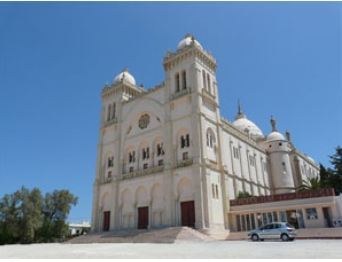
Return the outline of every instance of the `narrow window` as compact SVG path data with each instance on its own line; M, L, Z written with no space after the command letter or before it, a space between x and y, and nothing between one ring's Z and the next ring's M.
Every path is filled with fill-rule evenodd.
M216 195L217 200L219 197L218 189L218 185L215 185Z
M113 163L114 161L114 157L109 157L108 160L108 168L113 167L114 163Z
M112 112L112 118L113 120L116 116L116 105L117 104L113 103Z
M181 148L184 148L185 146L185 140L184 136L181 136Z
M108 171L107 177L110 178L112 177L112 171Z
M207 73L208 88L208 92L211 93L211 82L209 73Z
M162 159L158 161L158 165L161 166L165 165L164 164L163 159Z
M148 163L146 163L143 165L143 169L147 169L148 167Z
M107 117L107 121L110 121L111 117L111 105L108 106Z
M134 171L134 167L132 165L129 169L129 171L130 173Z
M216 198L215 195L215 186L216 185L212 184L212 198Z
M181 91L180 90L180 77L178 72L175 77L176 91L177 92Z
M186 146L189 147L190 145L190 138L188 133L186 136Z
M182 88L185 89L186 89L187 85L186 80L186 71L183 71L182 74Z
M183 160L188 160L188 152L184 152L182 156L183 156Z
M204 70L202 70L203 84L203 88L206 89L207 89L206 79L206 75Z

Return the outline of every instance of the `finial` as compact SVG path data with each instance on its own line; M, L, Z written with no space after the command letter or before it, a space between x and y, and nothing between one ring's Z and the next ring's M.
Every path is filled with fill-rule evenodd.
M126 67L121 71L124 72L128 72L128 68Z
M242 112L241 108L240 99L238 99L238 114L241 114Z
M272 132L277 131L276 126L276 121L273 116L272 114L271 116L271 120L270 120L272 128Z
M191 37L192 39L193 35L189 33L186 33L185 37L183 38L186 38Z
M235 118L236 119L244 118L245 116L245 115L242 110L241 108L240 99L238 99L238 110L237 114Z

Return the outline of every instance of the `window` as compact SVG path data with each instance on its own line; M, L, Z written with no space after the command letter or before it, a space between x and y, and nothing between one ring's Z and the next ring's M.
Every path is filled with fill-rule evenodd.
M184 135L186 136L181 136L181 148L189 147L190 145L190 139L189 134Z
M164 155L165 151L164 153L163 144L164 143L159 143L161 144L157 144L157 156L161 156Z
M236 218L237 231L241 231L241 230L240 215L237 215Z
M285 162L282 162L283 170L283 174L286 174L287 171Z
M234 158L239 159L239 152L238 148L234 147L233 148L233 152Z
M134 167L132 165L129 169L129 171L130 173L134 171Z
M182 89L186 89L187 85L186 80L186 72L184 71L182 71Z
M280 211L280 222L287 222L287 218L286 213L285 211Z
M176 92L179 92L180 90L180 77L178 72L175 77Z
M202 70L203 84L203 88L206 89L207 89L206 80L206 75L204 70Z
M256 228L255 223L255 218L254 214L251 214L251 225L252 229L255 229Z
M114 165L114 157L109 157L108 160L108 166L107 164L108 168L115 166Z
M110 121L111 119L111 105L108 106L107 117L107 121Z
M212 198L216 198L215 195L216 195L215 192L215 186L216 185L212 184Z
M117 104L113 103L112 112L112 119L114 119L116 114L116 105Z
M282 143L280 141L278 145L281 146L282 146Z
M129 163L134 163L135 161L135 151L131 151L130 153L129 151Z
M109 178L113 177L112 176L112 171L108 171L107 176Z
M207 134L207 146L211 148L215 147L214 146L215 139L213 134L211 130L208 129Z
M249 157L250 165L254 167L256 163L255 157L251 155L249 155Z
M158 165L161 166L165 165L164 164L163 159L162 159L158 161Z
M278 222L278 217L277 212L274 211L273 214L273 220L274 222Z
M219 196L218 189L218 185L215 185L216 193L216 197L218 200Z
M211 82L209 73L207 73L207 78L208 84L207 82L208 86L208 92L211 93Z
M188 160L188 152L184 152L182 156L183 158L183 160Z
M149 159L149 147L145 147L147 148L143 148L142 151L142 158L143 160L148 159Z
M308 220L314 220L318 219L317 211L316 208L307 208L306 211L306 216Z
M143 165L143 169L147 169L148 167L148 163L146 163Z

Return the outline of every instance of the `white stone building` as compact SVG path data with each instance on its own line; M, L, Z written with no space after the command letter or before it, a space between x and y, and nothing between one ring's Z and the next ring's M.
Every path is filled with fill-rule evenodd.
M286 201L256 197L255 203L246 203L236 200L239 192L247 192L254 196L269 196L294 192L306 179L319 175L319 166L309 157L299 152L292 143L288 132L284 135L277 130L275 120L271 118L272 132L266 136L239 108L235 121L231 122L222 118L220 114L218 85L216 79L216 60L192 36L188 35L179 42L176 52L168 52L164 59L165 79L162 84L147 90L141 86L137 86L134 77L126 70L115 77L111 85L106 85L102 91L102 104L101 123L98 148L96 176L93 191L92 230L97 231L130 228L147 228L184 225L194 227L210 234L217 234L250 229L260 224L276 220L290 220L298 227L321 227L326 226L339 217L341 212L336 204L336 197L325 191L313 198L296 194L287 194Z

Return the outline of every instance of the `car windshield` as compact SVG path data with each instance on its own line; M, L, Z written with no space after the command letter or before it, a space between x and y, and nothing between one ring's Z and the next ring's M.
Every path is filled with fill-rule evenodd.
M286 223L286 226L292 228L294 228L294 226L290 225L292 224Z

